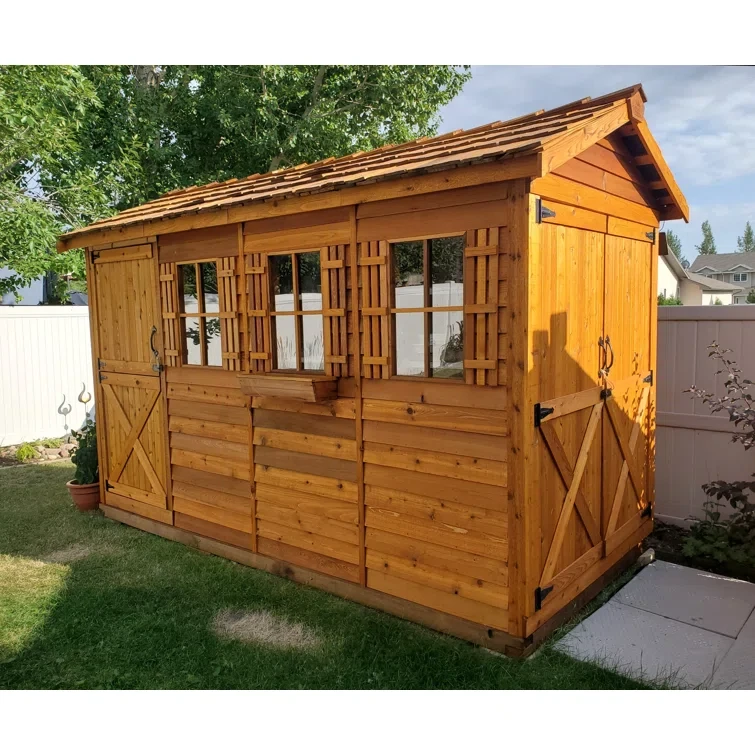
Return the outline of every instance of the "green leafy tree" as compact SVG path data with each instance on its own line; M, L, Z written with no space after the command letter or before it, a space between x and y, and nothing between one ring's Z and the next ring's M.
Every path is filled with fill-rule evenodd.
M755 304L755 289L750 289L747 296L746 301L749 304Z
M755 235L749 221L747 221L745 226L744 235L737 238L737 251L741 253L748 252L755 252Z
M56 237L62 229L81 225L110 213L110 197L118 181L127 175L125 153L108 167L82 160L80 138L88 117L99 108L99 102L94 88L75 66L0 66L0 265L12 268L15 274L0 280L0 294L14 292L47 271L63 274L83 274L83 260L80 253L55 254Z
M716 254L717 250L709 221L705 220L702 224L703 239L700 245L696 245L696 248L699 254L703 255L710 254Z
M471 74L463 66L187 66L183 65L107 66L0 66L0 263L13 267L19 275L4 282L10 291L49 269L64 271L82 263L80 255L52 255L56 234L152 199L175 188L255 174L436 134L439 109L459 93Z
M689 267L689 262L684 256L682 250L682 245L680 237L671 230L666 232L666 238L667 244L682 265L685 267Z

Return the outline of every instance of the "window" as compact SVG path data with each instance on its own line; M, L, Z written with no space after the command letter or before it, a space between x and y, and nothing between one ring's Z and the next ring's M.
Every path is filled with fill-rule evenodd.
M393 270L392 305L395 374L402 376L413 376L443 378L463 378L463 269L465 236L456 236L426 240L398 242L391 245Z
M269 254L268 258L271 289L271 312L273 352L273 368L279 370L324 372L323 321L320 252L303 252L283 254Z
M748 278L748 273L734 273L733 276L733 282L740 282L744 283L747 282Z
M183 365L222 366L221 331L216 262L202 262L178 265L178 277L180 312L179 311Z

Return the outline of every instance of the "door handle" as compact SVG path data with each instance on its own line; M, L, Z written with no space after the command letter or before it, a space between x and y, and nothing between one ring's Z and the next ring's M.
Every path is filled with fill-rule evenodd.
M614 365L615 357L614 351L611 344L610 337L606 336L605 340L606 354L610 349L610 353L611 359L610 364L606 364L605 369L605 375L607 376Z
M161 364L159 351L157 349L154 344L154 338L157 333L157 327L153 325L150 333L149 342L149 346L152 352L153 357L155 362L152 366L152 371L159 373L162 371L162 364Z

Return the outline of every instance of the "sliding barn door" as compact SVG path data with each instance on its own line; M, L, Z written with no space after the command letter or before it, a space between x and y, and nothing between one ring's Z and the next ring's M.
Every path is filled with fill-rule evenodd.
M166 484L167 474L165 409L160 376L160 333L161 315L158 310L156 268L152 245L137 246L103 251L93 255L94 288L98 334L98 376L101 387L101 401L97 409L98 432L103 436L100 476L105 478L105 503L163 520L167 506Z
M606 384L611 393L606 402L606 420L603 426L603 530L605 534L607 556L642 526L649 511L649 463L650 459L649 404L652 377L651 330L653 321L651 310L655 305L652 268L653 245L649 242L606 235L605 333L607 367Z

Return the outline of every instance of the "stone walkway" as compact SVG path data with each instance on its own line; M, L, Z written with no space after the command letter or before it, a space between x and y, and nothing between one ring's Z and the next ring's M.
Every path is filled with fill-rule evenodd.
M556 648L578 659L588 660L613 668L628 676L644 680L683 688L736 689L755 689L755 584L737 580L657 560L646 567L604 605L558 642Z

